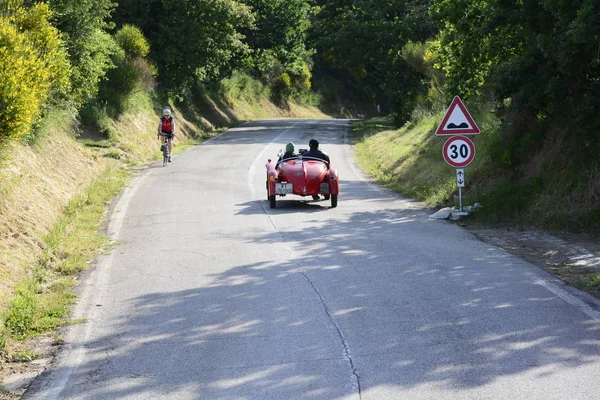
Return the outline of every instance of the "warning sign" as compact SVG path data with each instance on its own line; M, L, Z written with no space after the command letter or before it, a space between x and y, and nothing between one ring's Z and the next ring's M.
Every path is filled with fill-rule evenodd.
M436 131L436 135L440 136L449 135L475 135L480 133L480 130L466 108L459 96L455 96L441 123Z

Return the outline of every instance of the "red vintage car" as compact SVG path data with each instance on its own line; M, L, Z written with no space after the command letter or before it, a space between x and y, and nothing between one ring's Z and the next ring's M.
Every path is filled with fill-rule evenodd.
M319 195L323 195L326 200L331 200L331 208L337 207L339 191L339 177L336 169L330 167L327 162L320 159L299 155L277 163L269 159L266 165L267 173L267 180L266 184L267 192L270 208L276 208L276 196L296 195L304 197L310 196L314 199L318 199Z

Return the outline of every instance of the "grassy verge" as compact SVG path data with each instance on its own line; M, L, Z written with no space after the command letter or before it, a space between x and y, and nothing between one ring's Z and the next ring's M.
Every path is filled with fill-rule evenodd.
M354 136L357 157L362 167L378 182L404 195L427 203L432 206L447 201L452 195L455 183L452 169L443 162L436 162L432 160L441 159L441 152L434 144L439 140L431 132L435 127L436 117L431 116L424 118L414 125L408 125L400 129L395 129L387 119L381 118L359 122L354 125Z
M546 133L542 138L506 138L500 121L490 110L483 109L474 114L482 133L472 138L476 149L475 160L465 168L466 186L463 190L464 204L481 203L484 207L472 221L491 225L521 228L539 228L553 232L600 234L600 161L577 148L577 144L570 143L564 132L555 131ZM458 205L454 169L445 163L442 156L442 147L447 137L435 137L435 130L443 114L423 116L399 129L393 127L389 121L380 118L356 123L354 129L357 156L362 166L377 181L409 197L414 198L436 207Z
M11 347L11 341L21 341L40 334L55 330L67 323L66 316L70 315L70 308L75 301L75 295L71 289L77 284L76 278L78 273L89 267L89 262L98 255L100 251L108 246L107 238L99 232L104 219L107 203L123 188L127 181L128 172L120 168L108 168L100 178L91 184L83 194L75 197L69 203L64 214L56 223L44 241L44 252L26 280L19 285L7 311L2 317L5 326L0 336L0 352L7 356ZM13 354L9 359L18 361L23 358L18 355L29 354L29 358L36 357L29 349Z

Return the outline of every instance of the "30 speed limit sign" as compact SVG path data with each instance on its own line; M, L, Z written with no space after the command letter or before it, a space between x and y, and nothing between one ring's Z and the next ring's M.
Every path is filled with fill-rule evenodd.
M460 168L467 166L472 162L475 156L475 147L472 141L466 137L462 136L453 136L446 141L443 147L443 156L446 162L453 167Z

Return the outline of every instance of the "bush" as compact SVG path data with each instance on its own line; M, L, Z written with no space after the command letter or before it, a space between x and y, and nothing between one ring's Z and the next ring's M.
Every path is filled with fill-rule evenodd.
M118 51L113 54L112 59L115 68L108 71L105 79L100 86L99 90L98 99L107 104L110 116L116 116L126 109L131 94L137 90L144 90L149 91L153 89L156 70L144 57L148 54L150 48L147 41L139 29L130 25L126 25L115 34L115 41L120 47Z
M63 36L68 53L65 57L72 65L70 78L72 86L67 98L79 107L97 95L100 82L105 76L107 70L113 67L110 57L119 49L112 36L107 32L115 27L111 21L111 14L116 5L113 0L53 0L48 2L53 12L51 20L54 26L58 28ZM34 1L26 0L30 3Z
M268 89L258 80L240 71L233 71L230 77L221 80L218 84L218 93L230 99L239 100L258 101L268 94Z
M301 62L292 69L291 74L293 78L293 87L297 93L304 93L310 90L312 86L311 81L312 75L309 67L306 62Z
M69 86L68 76L70 67L57 30L48 23L50 12L46 4L38 4L28 10L19 8L9 15L0 17L0 74L3 78L0 82L0 139L19 138L29 132L53 92L65 92Z
M124 25L115 35L115 40L119 47L124 50L126 55L132 57L146 57L150 51L150 47L148 42L139 28L131 25Z
M290 89L292 85L292 80L289 74L285 72L280 76L279 80L281 87L283 90Z

